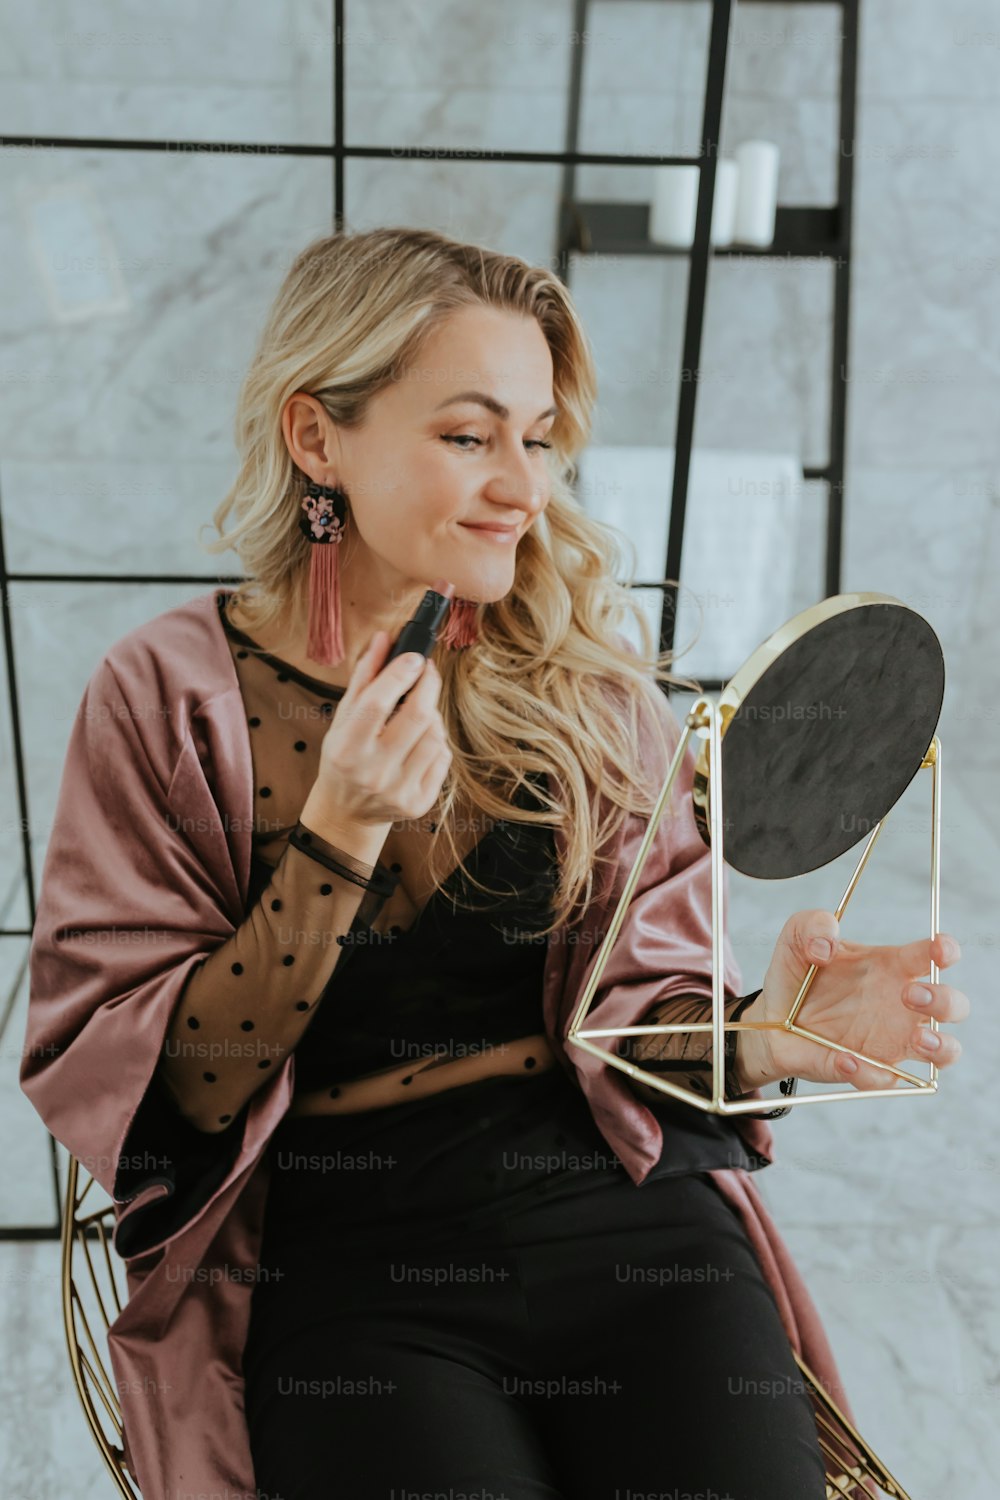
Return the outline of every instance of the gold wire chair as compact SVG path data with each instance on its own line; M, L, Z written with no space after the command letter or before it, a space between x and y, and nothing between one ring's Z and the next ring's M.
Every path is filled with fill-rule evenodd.
M826 1474L826 1500L843 1497L847 1500L869 1500L880 1495L888 1496L893 1500L911 1500L910 1496L877 1457L797 1353L793 1349L793 1355L803 1375L813 1407Z
M111 1247L116 1215L113 1203L87 1211L83 1204L95 1180L89 1173L82 1173L78 1161L70 1154L63 1210L61 1241L61 1279L64 1323L71 1368L84 1413L99 1449L124 1500L141 1500L141 1494L125 1462L121 1408L110 1367L106 1341L107 1331L127 1299L124 1264ZM92 1318L103 1324L96 1342L91 1325ZM82 1174L87 1180L78 1188Z
M80 1401L95 1440L123 1500L141 1500L141 1494L126 1465L123 1444L123 1419L106 1348L106 1335L112 1321L108 1308L120 1313L127 1297L123 1264L111 1245L116 1216L112 1202L88 1211L83 1203L95 1181L70 1154L63 1212L61 1270L64 1323L71 1366ZM803 1360L794 1354L812 1400L826 1471L826 1500L868 1500L881 1493L895 1500L910 1500L815 1377ZM95 1339L86 1304L89 1296L92 1314L102 1322L100 1346ZM86 1265L86 1282L77 1274ZM99 1247L99 1258L91 1255L93 1247Z

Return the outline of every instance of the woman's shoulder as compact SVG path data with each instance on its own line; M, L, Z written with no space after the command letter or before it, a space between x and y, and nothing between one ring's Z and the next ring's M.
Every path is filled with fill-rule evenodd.
M179 756L192 734L199 745L206 735L202 727L210 720L221 720L214 738L225 741L231 716L239 714L239 688L228 643L223 633L213 590L167 609L128 630L108 646L93 669L84 690L80 713L89 721L105 725L98 743L102 753L142 754L166 785L171 779Z
M214 589L164 610L126 631L106 648L95 669L95 674L112 675L126 697L133 691L159 690L163 696L207 696L233 685L233 670L230 652L221 626L216 599L218 590Z

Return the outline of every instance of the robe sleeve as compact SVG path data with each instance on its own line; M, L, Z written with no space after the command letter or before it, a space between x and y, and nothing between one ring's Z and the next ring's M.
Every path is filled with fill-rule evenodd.
M184 706L167 705L155 672L125 661L126 692L108 656L96 668L84 691L71 731L42 878L29 955L29 1004L20 1085L49 1130L113 1198L116 1208L115 1249L125 1257L148 1253L191 1225L211 1200L258 1156L290 1100L294 1065L289 1055L223 1133L203 1134L183 1120L157 1077L158 1061L173 1014L191 973L219 943L231 935L242 913L223 820L200 764L189 724L178 723Z
M625 915L629 941L616 941L602 979L602 986L629 984L634 1014L646 1017L649 1010L684 996L712 999L712 910L711 851L698 832L692 801L695 760L693 742L689 741L660 823ZM655 755L644 769L655 786L662 785L683 731L663 692L652 683L638 701L637 711L645 721L640 743L655 744ZM723 902L722 975L725 1004L741 996L742 974L734 954L728 930L729 870L723 865ZM626 876L639 850L640 835L626 852Z
M712 900L711 851L700 835L694 816L692 796L696 758L693 742L689 740L666 807L584 1024L594 1029L653 1023L661 1012L664 1020L682 1019L701 1000L704 1019L711 1019L712 971ZM665 695L653 681L636 699L636 743L646 746L651 760L644 768L655 785L662 786L683 731ZM728 925L729 870L723 865L722 985L724 1010L729 1016L743 1008L735 1002L755 998L743 990L742 974L733 952ZM762 1117L743 1114L732 1117L753 1150L770 1160L773 1133ZM622 848L624 878L632 868L646 824ZM634 1044L650 1038L623 1037L605 1044L622 1056L630 1056ZM576 1060L577 1068L590 1069L593 1063L582 1054ZM745 1095L767 1104L758 1088ZM702 1044L698 1032L691 1043Z

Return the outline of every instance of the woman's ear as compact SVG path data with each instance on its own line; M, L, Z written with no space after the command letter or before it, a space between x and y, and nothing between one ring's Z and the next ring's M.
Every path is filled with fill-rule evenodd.
M290 455L297 467L309 478L320 484L330 484L339 456L339 445L335 426L322 404L315 396L302 392L295 392L288 399L282 411L281 423L282 433Z

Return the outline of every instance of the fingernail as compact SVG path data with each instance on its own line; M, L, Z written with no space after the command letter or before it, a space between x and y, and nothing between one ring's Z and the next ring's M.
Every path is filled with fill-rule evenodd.
M858 1063L855 1058L848 1056L844 1056L841 1060L841 1064L845 1071L852 1074L858 1071Z
M933 998L932 992L924 986L912 986L909 992L909 999L911 1004L925 1006L930 1004Z
M424 657L419 652L408 652L403 655L402 660L408 674L415 675L424 662Z
M920 1045L927 1050L937 1050L940 1046L940 1037L936 1032L926 1027L921 1033L920 1038Z
M829 940L823 939L815 939L810 942L809 949L810 954L814 959L824 960L830 958L832 951L832 946Z

